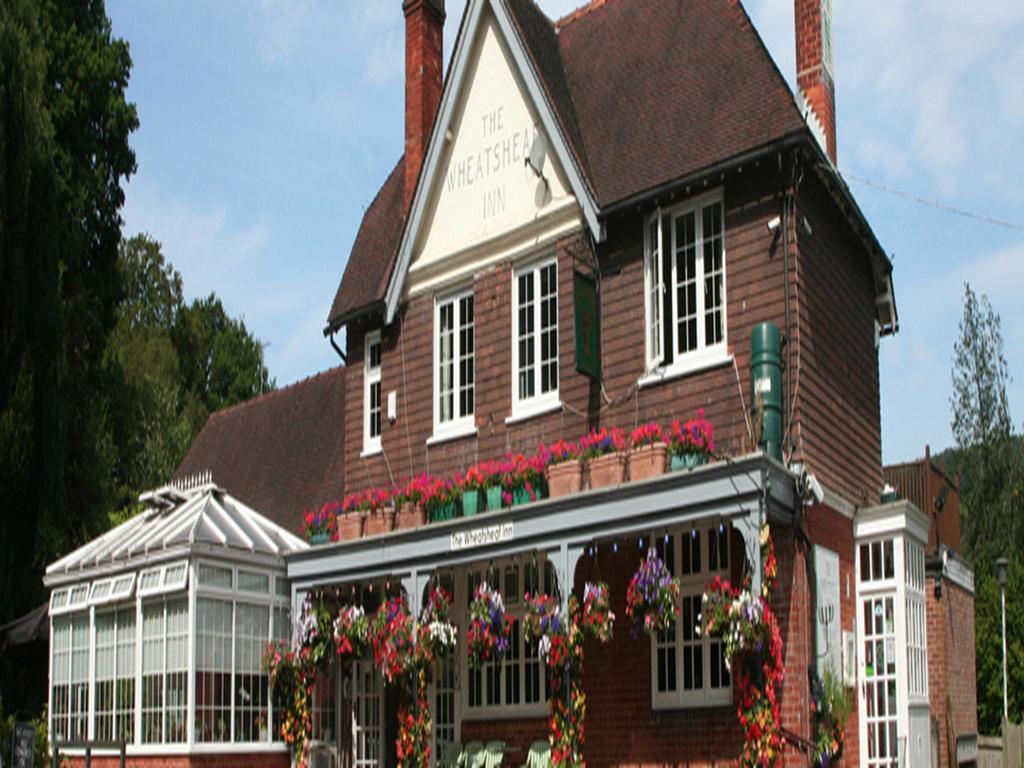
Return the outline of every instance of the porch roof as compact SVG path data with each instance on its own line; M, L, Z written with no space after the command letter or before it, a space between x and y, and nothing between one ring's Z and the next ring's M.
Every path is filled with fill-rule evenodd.
M369 581L384 578L426 578L432 570L533 551L562 552L562 560L556 559L556 567L563 577L580 553L593 541L648 534L676 526L718 517L732 520L744 535L749 557L759 555L758 533L765 516L790 521L797 501L794 476L781 464L759 452L649 479L542 501L523 506L357 540L346 541L295 552L287 558L287 574L292 583L294 600L316 586L334 583Z

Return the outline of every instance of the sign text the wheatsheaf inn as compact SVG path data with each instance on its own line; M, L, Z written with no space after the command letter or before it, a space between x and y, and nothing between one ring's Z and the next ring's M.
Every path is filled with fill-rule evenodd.
M446 179L446 188L448 192L460 191L481 182L492 181L481 192L482 215L485 220L504 213L507 203L507 192L505 179L498 174L511 167L521 166L528 155L536 134L535 127L515 128L507 127L504 122L503 107L499 107L481 116L479 124L482 131L481 150L451 159Z

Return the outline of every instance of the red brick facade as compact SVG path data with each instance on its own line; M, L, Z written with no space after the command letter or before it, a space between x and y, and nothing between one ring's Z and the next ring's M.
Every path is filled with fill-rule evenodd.
M974 595L947 579L941 579L941 596L936 596L937 580L930 575L926 582L929 697L933 722L933 736L937 735L940 766L956 766L956 740L959 735L977 734L976 670L975 665Z
M394 424L383 423L383 454L363 458L363 343L366 332L379 327L379 319L366 318L347 327L346 490L387 483L422 472L443 473L463 469L481 458L497 458L509 451L533 451L539 441L576 437L597 424L629 429L650 419L666 422L703 408L714 424L718 449L733 455L749 450L743 406L750 407L749 342L753 325L770 320L786 331L783 244L765 225L781 211L782 193L773 170L754 170L724 184L728 346L735 362L642 388L637 383L645 371L642 217L633 215L610 221L608 240L598 246L603 381L599 385L575 371L572 290L573 266L592 263L589 240L581 233L558 243L560 411L507 425L512 410L511 307L512 266L504 262L474 275L476 354L476 435L428 446L433 427L433 295L420 295L407 300L394 324L383 329L382 391L396 391L398 416ZM802 188L798 216L808 218L814 233L797 241L796 226L791 226L791 341L795 406L791 429L792 460L807 464L822 482L858 504L877 502L881 486L880 420L877 355L874 345L874 300L870 266L858 240L809 182Z

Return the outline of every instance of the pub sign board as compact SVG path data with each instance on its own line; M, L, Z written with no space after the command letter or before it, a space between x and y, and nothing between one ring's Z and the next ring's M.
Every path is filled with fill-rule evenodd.
M35 729L32 723L26 722L17 722L12 735L12 767L17 768L33 768L35 737Z
M595 380L599 380L601 376L600 328L599 319L599 299L595 278L574 270L573 281L575 348L575 367L577 371Z

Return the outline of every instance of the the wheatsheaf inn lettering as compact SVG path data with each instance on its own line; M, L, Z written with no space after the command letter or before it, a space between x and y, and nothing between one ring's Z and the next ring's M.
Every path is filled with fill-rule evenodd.
M483 148L476 152L470 152L459 158L452 158L446 177L446 188L449 193L462 190L487 179L509 167L522 164L529 151L536 134L536 129L532 126L524 128L507 128L504 122L503 108L500 107L487 113L480 118L483 143ZM486 220L504 212L507 202L507 193L504 183L486 189L482 194L482 213Z
M501 524L472 529L467 531L453 532L450 536L450 550L454 551L478 547L501 542L511 541L513 537L513 523L509 522Z

